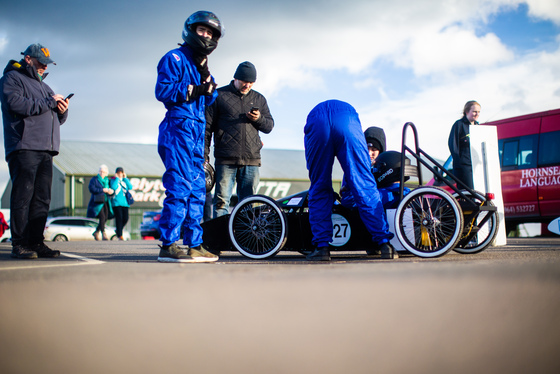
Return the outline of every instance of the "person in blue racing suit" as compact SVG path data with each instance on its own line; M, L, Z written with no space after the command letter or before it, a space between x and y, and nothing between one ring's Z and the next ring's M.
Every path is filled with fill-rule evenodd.
M333 234L331 215L334 199L334 192L332 188L332 170L335 156L338 159L344 172L348 177L348 186L354 197L361 218L372 237L373 244L381 250L382 258L399 258L389 241L395 236L390 232L375 180L370 170L371 163L358 114L350 104L336 100L329 100L319 104L309 113L304 130L305 155L311 183L309 194L309 219L313 238L312 242L316 249L306 257L311 261L330 261L329 245Z
M182 35L184 42L179 48L170 51L162 57L157 67L158 75L155 90L156 98L165 105L167 112L159 127L158 152L166 168L162 179L166 192L160 223L162 246L157 260L161 262L207 262L216 261L218 257L202 248L202 230L200 223L202 218L206 192L204 167L205 106L209 105L217 98L216 84L208 69L208 55L217 47L218 41L224 32L221 22L213 12L199 11L194 13L186 20ZM181 226L183 229L183 244L188 246L184 249L174 243L180 239Z

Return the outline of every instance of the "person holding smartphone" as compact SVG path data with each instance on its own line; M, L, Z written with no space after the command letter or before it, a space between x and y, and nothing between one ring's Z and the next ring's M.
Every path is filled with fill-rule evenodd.
M50 206L53 169L53 157L59 153L60 139L60 126L67 121L69 100L60 94L56 94L44 81L47 76L47 65L55 64L51 57L49 49L40 44L32 44L21 54L25 57L19 61L11 60L6 67L0 82L0 97L4 127L4 140L6 160L8 164L12 186L10 205L10 220L12 239L12 257L22 259L34 259L38 257L58 257L61 252L48 248L44 243L43 233Z
M213 201L214 218L228 214L234 184L237 183L237 194L239 201L256 193L256 189L259 183L259 168L261 164L261 156L260 151L263 144L258 132L267 134L271 132L274 126L274 121L270 113L265 96L252 89L257 77L256 67L249 60L239 64L234 75L234 79L226 86L218 88L218 98L212 105L207 108L206 115L205 159L209 161L209 156L212 134L214 141L215 173L216 183Z

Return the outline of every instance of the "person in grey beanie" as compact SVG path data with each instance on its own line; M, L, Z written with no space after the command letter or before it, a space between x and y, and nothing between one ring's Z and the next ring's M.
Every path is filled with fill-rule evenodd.
M260 151L262 147L262 143L259 132L270 133L274 126L274 121L270 113L265 97L252 89L257 77L256 67L250 62L246 61L239 64L234 75L234 79L226 86L218 88L218 96L215 102L206 109L205 158L208 162L212 135L214 140L215 173L216 183L213 201L215 218L229 213L229 207L234 184L237 183L237 193L239 201L248 196L255 194L259 181L259 168L261 164L261 158Z

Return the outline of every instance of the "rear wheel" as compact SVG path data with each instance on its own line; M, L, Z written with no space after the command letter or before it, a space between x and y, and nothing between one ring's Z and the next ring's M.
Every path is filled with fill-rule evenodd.
M498 232L499 223L497 210L493 212L485 211L480 211L478 215L475 217L473 222L464 222L465 231L464 235L468 235L472 229L477 230L473 239L467 243L458 245L454 249L454 251L464 254L472 254L480 252L487 248L494 240ZM462 191L462 193L468 195L477 203L481 205L483 202L482 195L479 191L473 196L467 191ZM487 221L480 227L478 223L490 214L491 215ZM458 193L454 193L454 198L460 203L462 199ZM487 201L488 205L494 207L493 201ZM464 214L468 214L471 212L464 212Z
M274 256L285 245L287 238L287 222L283 212L272 198L262 195L256 195L247 198L238 203L230 215L228 227L231 241L235 248L242 254L247 257L254 259L262 259Z
M427 186L417 188L406 195L399 205L395 215L395 228L397 237L405 249L418 256L427 258L442 256L457 245L463 228L463 214L457 201L446 191L436 187Z
M53 241L68 241L68 239L65 235L61 234L56 235L53 239Z

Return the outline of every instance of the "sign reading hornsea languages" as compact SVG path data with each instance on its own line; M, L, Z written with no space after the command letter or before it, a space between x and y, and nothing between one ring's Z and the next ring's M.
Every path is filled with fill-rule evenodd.
M560 167L556 166L550 166L552 167L535 168L522 170L522 173L520 181L520 188L531 187L536 187L560 185Z

